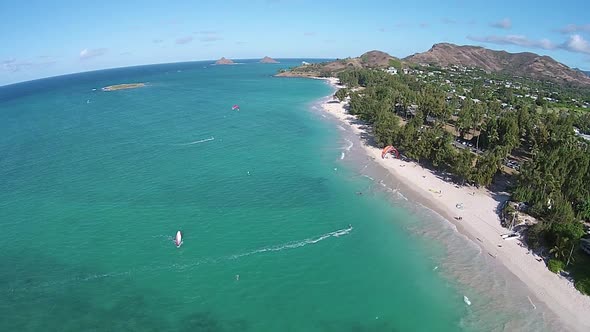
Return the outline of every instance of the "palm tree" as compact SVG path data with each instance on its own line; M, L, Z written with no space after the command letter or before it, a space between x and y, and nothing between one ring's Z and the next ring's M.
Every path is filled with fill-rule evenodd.
M562 248L557 244L552 248L550 249L549 253L553 254L553 255L556 259L560 259L565 258L566 255L567 257L567 251L564 251L564 248Z
M556 242L556 244L549 252L553 254L555 258L563 260L567 257L566 268L570 262L574 262L576 260L572 256L575 247L575 243L570 244L571 240L567 237L560 237Z

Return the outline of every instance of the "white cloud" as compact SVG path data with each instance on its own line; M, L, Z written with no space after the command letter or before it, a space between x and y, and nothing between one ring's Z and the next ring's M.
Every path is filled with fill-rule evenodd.
M10 58L12 59L8 59L0 61L0 71L5 71L13 73L20 71L24 69L37 66L38 67L54 65L57 62L53 60L49 61L38 62L28 61L20 61L14 58Z
M546 49L549 50L558 47L548 39L532 40L522 35L516 35L498 36L492 35L490 36L485 36L481 37L475 36L467 36L467 38L471 40L480 42L496 44L505 45L514 45L526 47Z
M198 39L202 42L211 42L216 41L223 40L223 38L219 36L215 35L211 35L209 36L205 36Z
M575 53L590 54L590 42L586 40L580 35L576 34L570 36L568 40L560 44L556 44L547 39L534 40L522 35L517 35L497 36L493 35L487 36L467 36L468 39L479 42L503 45L515 45L523 47L550 50L560 49Z
M104 48L92 49L85 48L80 52L79 56L80 60L86 60L95 57L101 56L107 53L108 49Z
M504 18L503 20L496 22L491 23L490 26L501 29L510 29L512 26L511 20L508 18Z
M19 70L20 69L16 64L16 59L14 58L10 58L12 59L5 59L7 60L0 61L0 68L3 70L11 72L15 72Z
M194 32L194 34L202 35L197 39L202 42L210 42L222 40L224 39L221 36L218 31L210 30L200 30L202 31Z
M188 37L183 37L176 39L175 43L180 45L181 44L185 44L190 43L193 39L193 37L191 36L186 36Z
M194 33L196 34L213 35L218 34L218 32L214 30L202 30Z
M576 32L590 32L590 24L578 25L574 24L570 24L565 27L558 30L560 32L564 34L568 34Z
M568 40L559 46L561 48L567 50L571 52L579 53L590 54L590 43L581 36L576 34L577 35L572 35Z

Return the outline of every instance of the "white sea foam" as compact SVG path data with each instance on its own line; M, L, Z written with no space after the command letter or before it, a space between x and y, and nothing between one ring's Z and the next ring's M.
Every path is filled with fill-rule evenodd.
M345 157L345 153L343 152L341 152L341 155L340 160L343 160Z
M345 151L350 151L354 144L353 143L353 142L347 139L345 139L349 144L345 149L347 150Z
M466 305L471 306L471 302L467 296L463 296L463 299Z
M342 127L344 126L338 125L338 128L343 131L346 131L346 128Z
M365 174L362 175L362 176L367 178L371 180L372 181L374 181L374 177L373 179L372 177Z
M396 193L398 196L399 197L405 200L406 201L408 201L408 198L401 193L402 192L397 191Z

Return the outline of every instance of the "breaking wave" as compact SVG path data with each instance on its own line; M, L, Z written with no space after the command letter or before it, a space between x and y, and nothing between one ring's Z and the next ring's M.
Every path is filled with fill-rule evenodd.
M354 144L353 143L353 142L347 139L345 139L349 144L345 149L346 151L350 151Z

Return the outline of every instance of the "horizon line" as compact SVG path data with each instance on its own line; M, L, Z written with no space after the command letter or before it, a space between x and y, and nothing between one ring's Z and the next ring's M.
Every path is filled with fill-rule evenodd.
M15 85L24 84L37 81L48 79L56 78L66 76L90 73L117 69L130 68L148 66L161 65L174 64L198 62L213 62L213 64L221 58L216 60L212 59L200 60L178 61L168 62L151 63L122 66L111 67L75 72L71 72L60 74L42 77L0 85L0 89L8 87ZM278 57L271 57L272 59L287 60L330 60L341 59L334 57ZM231 60L243 60L247 61L252 60L260 60L265 57L249 58L233 58L225 57L226 59Z

